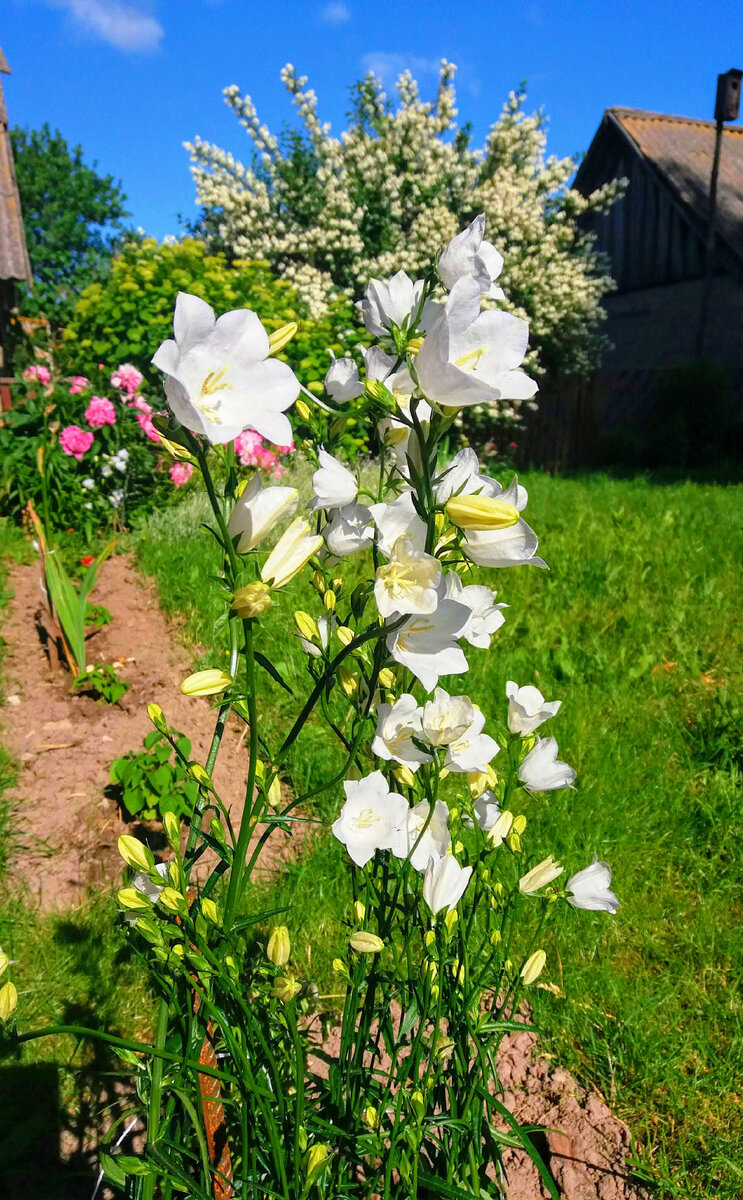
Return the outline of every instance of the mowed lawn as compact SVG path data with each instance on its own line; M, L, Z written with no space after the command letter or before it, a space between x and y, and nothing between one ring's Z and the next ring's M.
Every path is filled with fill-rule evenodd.
M540 857L552 851L572 872L596 855L610 861L621 906L618 916L565 912L550 939L547 978L559 994L535 992L536 1016L551 1052L585 1084L594 1083L631 1125L637 1141L638 1171L654 1175L662 1194L679 1197L739 1197L743 1192L741 918L743 907L743 620L743 487L588 476L571 479L536 474L524 479L531 493L527 517L536 529L550 572L524 567L481 575L510 606L505 624L489 652L468 649L471 675L450 680L451 690L471 693L487 713L503 718L505 682L536 683L548 699L563 699L563 710L547 729L578 773L577 788L528 800L526 849ZM205 650L203 663L224 663L222 606L212 580L218 562L209 538L198 531L205 510L198 496L151 519L135 541L140 567L155 577L167 612L187 618L183 634ZM320 825L279 888L298 953L319 983L332 992L329 964L341 938L345 896L339 848ZM265 620L260 645L302 697L308 689L303 657L291 620L295 607L320 612L315 593L309 587L282 596ZM300 737L288 768L293 789L303 793L329 776L340 761L319 721ZM300 705L264 676L262 712L272 737L283 737ZM314 813L326 823L341 801L338 789L319 800ZM347 560L343 571L350 589L359 568Z

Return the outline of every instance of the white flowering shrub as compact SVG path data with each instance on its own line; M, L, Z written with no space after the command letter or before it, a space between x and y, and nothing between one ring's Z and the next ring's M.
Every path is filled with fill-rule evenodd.
M504 1105L496 1068L499 1041L513 1027L519 1000L544 972L555 918L574 909L617 910L608 864L594 862L566 878L563 865L530 843L525 812L529 795L572 786L576 775L541 728L557 716L561 704L511 680L499 711L467 694L471 656L488 654L506 608L491 588L493 569L545 566L524 515L528 494L515 478L506 489L483 472L469 447L448 460L442 448L461 408L532 396L536 386L522 368L527 346L527 323L509 312L482 309L482 297L497 291L501 262L477 216L417 281L403 272L369 284L361 307L367 331L376 337L361 372L350 358L330 365L323 398L309 406L289 365L275 358L293 328L268 336L257 314L243 309L216 317L204 300L182 293L176 305L173 335L156 352L172 417L162 431L174 453L188 457L203 475L223 556L222 587L231 643L227 668L199 671L182 682L185 695L213 697L217 719L207 760L185 764L199 791L185 844L174 813L163 818L170 851L162 863L133 835L118 844L133 877L117 894L124 928L150 969L160 1000L152 1042L87 1031L114 1044L136 1080L135 1106L148 1123L144 1152L103 1156L108 1183L144 1200L157 1197L408 1198L505 1196L504 1149L519 1146L537 1161L550 1194L558 1195L528 1136ZM322 794L333 802L332 834L343 847L347 906L334 967L338 1005L336 1036L325 1044L313 1014L318 988L300 973L292 946L292 911L259 909L248 885L272 834L318 816L313 802ZM293 613L307 684L294 684L295 715L278 739L261 716L256 683L260 671L288 687L262 647L265 616L303 574L312 577L313 610ZM292 486L263 486L259 474L241 491L233 440L248 428L277 443L285 442L293 404L312 433L313 497L302 516L294 516L298 494ZM320 721L342 755L341 767L302 796L291 787L290 754L308 723ZM246 803L239 821L224 806L212 776L229 714L247 726ZM379 452L374 482L364 481L334 454L345 408L363 408ZM0 991L0 1018L12 1036L16 996L12 979ZM167 716L151 704L154 727L168 738Z
M292 281L313 313L320 316L340 290L357 298L370 277L384 277L401 268L410 274L422 274L436 251L480 213L486 214L490 239L505 258L502 280L510 310L531 320L531 369L585 375L598 364L603 343L597 329L602 316L601 297L613 286L605 266L578 225L581 214L606 208L617 196L617 185L608 185L587 199L567 185L577 165L572 158L547 157L543 115L524 112L525 92L512 93L481 148L471 146L467 127L458 127L453 65L443 60L435 103L424 102L409 71L397 81L398 105L393 108L372 73L356 86L349 127L336 137L318 115L317 96L290 64L281 75L301 120L301 131L281 140L261 123L253 100L233 84L223 94L254 144L250 166L197 136L189 146L198 202L204 207L203 228L237 257L267 259L282 278Z

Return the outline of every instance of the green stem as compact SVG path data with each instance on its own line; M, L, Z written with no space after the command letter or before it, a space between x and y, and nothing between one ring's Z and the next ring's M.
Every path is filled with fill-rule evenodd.
M246 683L249 729L249 759L244 811L241 820L225 904L224 921L224 928L226 932L230 929L234 919L236 906L242 891L242 886L245 877L247 852L253 827L253 796L255 785L258 757L258 730L255 677L255 668L252 620L243 620L245 643Z
M150 1099L148 1107L147 1128L147 1145L154 1145L157 1141L159 1131L162 1088L164 1069L163 1059L159 1056L154 1059L152 1069ZM157 1051L162 1052L167 1038L169 1006L167 1001L162 997L159 1005L154 1045ZM155 1175L148 1175L145 1180L141 1200L154 1200Z

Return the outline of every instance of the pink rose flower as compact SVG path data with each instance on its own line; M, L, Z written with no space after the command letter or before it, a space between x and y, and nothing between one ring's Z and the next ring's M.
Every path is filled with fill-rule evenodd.
M90 432L82 429L76 425L71 425L62 430L60 437L60 445L64 453L80 461L85 453L89 450L94 441L94 435Z
M23 378L30 381L37 381L43 385L47 385L51 380L51 373L48 368L38 364L32 364L23 371Z
M149 414L141 413L136 413L136 419L148 439L156 443L160 443L161 439L155 427Z
M79 375L73 377L70 384L69 393L71 395L79 394L87 389L90 385L90 381L85 377Z
M113 404L106 398L97 396L93 396L85 412L85 418L89 425L95 429L100 428L105 425L116 425L116 414Z
M240 463L244 466L251 466L258 465L257 457L264 449L262 437L255 430L248 430L238 435L234 440L234 448Z
M125 363L118 366L111 376L111 384L123 392L132 395L137 392L143 380L143 376L141 372L131 364Z
M174 463L169 470L170 477L175 487L179 487L183 485L190 479L193 472L193 466L189 463Z
M153 410L151 405L140 395L136 395L128 402L129 406L135 408L140 412L146 415L151 415Z

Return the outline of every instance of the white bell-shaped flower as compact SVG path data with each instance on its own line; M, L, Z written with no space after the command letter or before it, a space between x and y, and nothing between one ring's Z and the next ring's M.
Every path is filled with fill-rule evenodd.
M375 755L386 760L392 760L409 767L411 771L416 772L420 764L431 760L431 756L417 747L413 741L414 737L420 739L422 724L422 712L412 694L403 693L392 705L383 702L377 708L377 731L371 748Z
M313 476L312 484L315 495L308 505L308 511L339 508L355 503L358 487L355 477L338 459L321 448L318 453L320 466Z
M504 262L503 258L493 245L484 239L486 219L484 214L480 214L471 222L469 226L449 242L439 258L438 268L441 281L448 290L452 289L459 279L465 276L471 276L478 285L480 292L494 299L502 299L504 295L503 290L494 283L500 274Z
M611 878L611 869L606 862L600 861L594 856L593 863L575 874L568 879L566 888L568 901L573 907L591 911L604 911L614 914L620 905L617 896L610 890Z
M430 858L425 873L423 884L423 898L435 916L444 908L452 912L464 894L472 874L472 867L463 868L451 855L446 854L439 858Z
M435 803L433 813L428 802L422 801L408 811L406 822L396 834L391 848L396 857L403 859L410 855L410 862L414 869L421 872L425 871L429 860L439 858L446 855L451 844L451 837L448 826L449 811L446 804L440 800Z
M353 861L359 866L364 866L378 850L390 849L396 834L407 820L408 804L404 797L390 791L384 775L378 770L356 781L349 780L344 783L346 799L339 816L332 827L333 834L346 848Z
M395 615L414 614L428 614L434 612L439 602L438 588L441 578L441 565L437 559L421 550L417 549L410 537L404 535L398 539L393 547L389 562L377 568L374 590L375 599L380 616L387 618Z
M457 641L469 618L469 609L454 601L444 599L439 601L436 611L430 614L417 614L410 617L401 628L387 636L387 647L394 660L412 671L427 692L433 691L442 675L465 673L468 669L467 660Z
M228 524L228 532L232 538L239 536L237 547L238 553L246 553L258 545L275 527L282 518L290 513L296 508L298 492L295 488L278 486L263 488L261 476L258 472L248 483L235 505Z
M289 445L292 440L292 428L284 412L297 398L300 386L292 369L285 363L269 356L269 337L256 314L248 309L233 310L216 319L213 309L199 297L180 292L178 296L174 316L174 337L162 343L153 358L153 364L165 374L165 390L168 403L175 416L188 429L204 435L214 444L231 441L246 429L252 428L276 445Z
M508 701L508 727L511 733L527 736L531 734L547 720L556 715L561 706L561 701L546 702L540 690L531 685L520 686L509 680L506 684L506 694Z
M518 777L524 785L534 791L542 791L555 790L572 786L576 777L575 769L557 759L558 743L554 737L540 739L519 765Z

